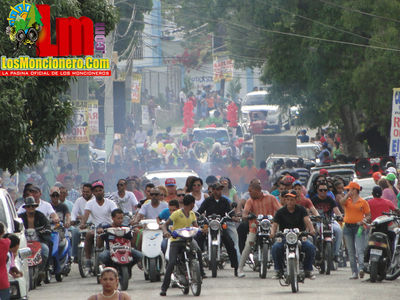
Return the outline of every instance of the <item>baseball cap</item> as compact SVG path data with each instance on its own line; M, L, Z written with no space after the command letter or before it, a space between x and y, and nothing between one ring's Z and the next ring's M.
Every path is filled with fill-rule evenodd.
M40 187L36 185L32 185L29 189L29 190L38 191L36 192L41 192L41 191Z
M324 169L320 169L319 174L322 175L328 175L328 170L323 168Z
M211 186L213 189L221 189L225 187L219 182L215 183Z
M294 183L295 179L293 176L287 175L280 181L285 185L290 185Z
M92 189L94 189L96 187L100 187L104 188L104 184L102 180L97 180L93 182L92 185Z
M167 178L165 181L165 186L175 186L176 184L176 180L173 178Z
M285 197L287 196L292 197L297 197L297 193L293 190L289 191L285 191L281 193L283 194L280 196Z
M60 190L59 187L53 186L50 190L50 195L54 194L52 193L56 193L60 194Z
M299 185L302 186L302 183L298 180L297 180L293 182L293 186Z
M389 169L388 167L386 171L388 175L389 174L392 173L393 174L397 174L397 172L395 168L393 167L389 167Z
M382 178L382 174L379 172L375 172L372 174L372 178L377 181Z
M347 190L352 189L356 189L360 191L361 189L359 184L355 182L351 182L346 186L343 188Z
M384 177L386 180L391 181L395 181L396 179L396 175L392 173L390 173Z
M382 188L379 186L375 186L372 191L372 195L377 198L381 197L382 195Z

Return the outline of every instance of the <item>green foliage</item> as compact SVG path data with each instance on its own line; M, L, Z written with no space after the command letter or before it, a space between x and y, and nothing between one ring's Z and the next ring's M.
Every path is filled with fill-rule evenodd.
M71 81L69 77L0 77L0 129L0 169L8 169L12 174L26 166L31 166L35 164L44 156L47 148L55 143L66 129L72 114L72 107L65 95ZM66 0L48 0L44 1L31 1L36 4L51 4L52 21L55 21L55 17L79 17L83 15L92 18L94 22L106 22L109 30L113 29L116 21L113 9L105 5L107 0L86 1ZM0 54L12 58L15 52L14 45L6 34L0 34ZM4 29L8 26L7 19L11 5L17 4L7 1L0 1L0 27ZM23 55L36 56L34 48L30 50L26 47L21 47L16 56ZM86 3L91 3L93 7L100 7L103 11L95 12ZM81 2L86 2L82 6Z
M242 87L239 78L234 78L234 79L230 81L228 85L227 92L230 96L232 100L236 102L238 99L237 100L238 94L239 94Z
M187 94L194 89L194 85L189 76L185 76L184 79L184 87L182 89L185 93L186 94Z
M321 1L303 0L243 0L219 1L169 0L168 4L174 7L181 5L181 9L174 9L174 17L180 26L184 26L188 31L206 23L217 35L217 25L223 25L226 30L224 40L230 53L237 66L253 67L263 67L262 81L271 86L270 100L283 105L300 104L302 120L313 127L329 124L338 126L342 130L347 148L354 155L361 155L361 150L354 144L360 131L377 126L383 137L388 138L392 93L392 88L400 85L400 60L399 51L371 48L376 47L400 49L399 30L399 21L400 0L345 0L331 1L335 5L330 5ZM326 41L328 40L354 44L353 45ZM372 15L361 14L354 10L366 12ZM380 18L373 15L385 17Z

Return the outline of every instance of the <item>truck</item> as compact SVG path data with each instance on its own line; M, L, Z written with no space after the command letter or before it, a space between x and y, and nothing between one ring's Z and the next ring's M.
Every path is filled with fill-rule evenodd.
M253 135L253 144L254 152L255 166L258 167L261 161L265 161L267 157L271 154L284 154L297 155L297 149L296 147L297 143L297 139L295 135Z

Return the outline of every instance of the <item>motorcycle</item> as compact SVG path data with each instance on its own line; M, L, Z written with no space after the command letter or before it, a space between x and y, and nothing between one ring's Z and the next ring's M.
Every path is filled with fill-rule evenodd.
M131 227L123 227L115 228L111 227L105 229L105 233L107 237L109 243L110 257L112 262L111 266L118 270L119 275L119 279L121 290L127 290L133 264L133 258L131 250L131 240L123 237L131 231ZM100 265L100 272L102 268Z
M63 227L62 222L53 226L51 234L51 240L53 245L52 250L49 256L50 263L49 268L46 273L45 283L49 283L51 279L51 275L54 275L57 281L57 282L61 282L64 276L68 276L71 269L71 258L69 254L71 246L71 240L69 235L70 233Z
M97 249L97 233L95 229L95 225L93 224L88 224L87 228L83 229L80 230L80 242L78 246L78 266L79 272L81 277L84 278L88 277L92 272L94 276L98 276L99 272L99 267L98 269L99 263L98 257L99 251L95 249ZM92 262L93 268L88 268L85 262L86 262L85 255L85 249L84 247L86 235L88 231L93 231L94 233L94 244L91 257L92 257Z
M42 262L41 245L35 229L26 229L25 233L27 241L27 245L31 250L31 255L27 259L29 271L29 290L32 290L36 288L38 282L39 272L39 268Z
M155 219L148 219L140 221L140 225L143 227L142 240L142 251L143 257L142 261L144 272L144 276L146 280L150 280L151 282L160 281L164 270L165 262L163 253L161 249L161 244L163 240L163 234L160 226Z
M369 262L364 271L370 274L370 281L372 282L381 281L385 278L387 269L389 265L391 256L390 243L388 237L389 225L396 219L392 216L383 215L378 217L371 223L370 230L370 234L365 252L368 259L369 257Z
M304 272L300 272L300 263L303 259L303 255L301 255L301 241L307 241L307 233L301 233L297 227L293 229L285 229L283 233L277 233L277 241L282 242L285 238L286 266L285 271L283 277L279 281L281 286L291 286L292 292L295 293L299 291L298 282L304 283L305 276Z
M195 250L191 248L191 244L192 240L199 230L199 228L193 227L184 228L178 229L172 232L172 236L175 238L179 237L181 239L179 242L185 243L185 247L183 251L178 255L175 267L174 268L174 276L176 279L178 287L182 289L183 294L187 295L189 292L189 286L194 296L199 296L201 292L202 279L201 275L199 262L197 258L197 254Z
M393 224L394 222L394 225L392 229L393 230L395 235L391 259L388 267L387 270L385 279L391 281L397 279L400 275L400 226L399 228L400 220L400 216L397 214L382 213L385 215L392 216L394 219Z
M208 256L206 262L208 261L209 269L211 269L212 275L215 278L217 275L217 271L219 264L222 268L227 259L228 255L223 255L223 252L221 250L221 238L222 230L226 230L228 226L226 222L231 220L231 216L234 212L235 209L233 209L223 217L215 214L210 215L206 220L208 231L208 244Z
M334 220L332 217L322 214L319 216L311 216L311 220L315 222L315 226L317 234L315 242L316 249L316 253L315 266L319 269L319 273L322 274L330 275L330 271L334 269L333 254L334 245L335 241L335 237L333 232L333 228L332 224Z
M266 278L267 271L273 264L272 255L271 257L270 252L272 245L270 238L270 230L273 217L270 215L265 216L261 215L256 216L251 213L248 217L249 220L253 219L257 219L257 225L253 226L257 226L256 241L252 248L253 248L253 255L250 255L251 264L253 265L253 270L259 270L259 278Z

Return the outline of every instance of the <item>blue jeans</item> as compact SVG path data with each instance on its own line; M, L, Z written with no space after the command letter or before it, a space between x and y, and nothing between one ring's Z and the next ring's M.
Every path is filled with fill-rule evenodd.
M99 261L105 265L107 266L111 266L112 264L112 263L109 250L103 250L99 255ZM137 250L132 248L131 251L133 259L133 265L134 265L141 260L143 256L141 252Z
M333 233L335 237L335 242L333 251L335 256L338 256L340 250L343 237L343 233L341 228L339 224L335 221L334 222L332 225Z
M78 228L73 226L72 225L69 229L69 230L71 233L71 241L72 257L76 258L78 254L78 248L80 241L80 232Z
M305 255L303 263L304 271L312 271L313 269L313 265L315 257L316 249L314 245L310 242L308 241L304 241L306 242L302 242L301 251L305 253ZM284 261L285 257L284 250L284 244L286 244L282 241L283 242L275 242L271 250L274 262L274 267L276 271L283 271L284 267Z
M362 270L363 270L364 266L364 251L366 244L366 230L363 230L360 237L357 233L360 225L354 224L345 224L343 231L344 239L348 253L350 262L350 266L352 270L352 273L357 273Z
M234 247L237 253L238 262L239 264L240 259L239 242L238 235L235 222L227 222L227 230L226 228L227 233L232 240L234 244Z
M0 299L3 300L9 300L10 298L10 289L8 288L6 289L1 289L0 292Z
M49 256L49 248L47 244L41 242L41 248L42 262L40 268L43 269L44 269L47 263ZM2 299L1 297L0 299Z

